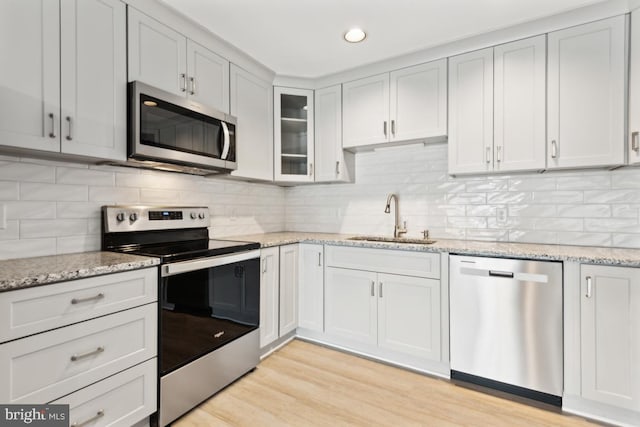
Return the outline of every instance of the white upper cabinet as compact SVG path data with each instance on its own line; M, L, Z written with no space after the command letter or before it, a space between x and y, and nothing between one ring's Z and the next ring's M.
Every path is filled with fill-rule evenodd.
M237 118L237 128L236 153L238 168L230 175L244 178L271 181L274 176L273 161L274 157L273 130L273 91L272 84L257 77L231 63L230 82L230 113Z
M343 147L348 148L388 142L389 126L389 74L384 74L375 76L343 84Z
M441 60L402 69L390 73L390 141L412 140L446 135L447 129L447 114L446 59Z
M61 0L61 7L61 135L61 151L66 153L121 160L126 159L126 16L125 5L118 0Z
M343 148L354 148L392 142L446 136L446 59L441 60L415 66L343 84Z
M274 92L274 143L275 155L274 160L275 180L287 182L314 182L314 104L313 90L275 87Z
M625 130L626 16L619 16L550 33L548 37L548 109L547 168L559 168L601 166L621 164L625 162Z
M129 81L140 81L174 94L186 97L224 112L229 113L229 62L206 48L156 20L130 7L129 9L128 34Z
M493 48L488 48L449 58L449 93L448 170L449 174L483 172L493 170Z
M229 112L229 61L223 58L201 45L191 40L187 40L187 51L188 89L189 97L197 102L211 106L221 111Z
M351 182L354 178L354 153L345 152L342 147L342 89L340 84L315 91L315 133L314 137L315 153L315 182Z
M640 163L640 9L636 9L631 14L631 26L630 30L631 34L630 53L629 110L629 163Z
M545 169L545 123L546 47L545 35L541 35L450 58L449 63L449 174L472 173L483 173L495 171L515 171Z
M494 49L494 141L493 145L494 171L509 171L545 169L545 154L546 128L545 124L546 104L545 96L546 84L546 37L543 35L497 46Z
M11 66L0 67L0 137L2 145L53 152L58 152L118 160L126 159L126 40L125 5L117 0L91 0L33 1L11 0L0 2L0 35L4 41L14 40L20 34L19 43L0 43L0 54Z
M142 81L150 85L177 95L186 95L187 73L186 53L187 41L186 37L152 18L145 15L133 8L129 7L128 12L128 60L129 64L128 75L129 81Z
M0 3L0 36L3 41L0 45L0 55L3 59L3 65L0 69L0 140L3 145L58 152L60 148L60 83L59 6L58 2L43 0L37 1L5 0Z

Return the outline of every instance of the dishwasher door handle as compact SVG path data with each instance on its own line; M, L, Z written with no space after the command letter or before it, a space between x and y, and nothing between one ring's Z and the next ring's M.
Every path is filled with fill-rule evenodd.
M514 273L512 272L503 271L493 270L489 270L488 272L489 276L497 277L510 278L514 278Z

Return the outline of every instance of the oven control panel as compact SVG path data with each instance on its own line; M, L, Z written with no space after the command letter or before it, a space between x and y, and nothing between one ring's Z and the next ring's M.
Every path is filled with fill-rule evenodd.
M192 228L210 227L210 217L208 207L168 207L146 206L103 206L103 213L105 232L119 232L175 229Z

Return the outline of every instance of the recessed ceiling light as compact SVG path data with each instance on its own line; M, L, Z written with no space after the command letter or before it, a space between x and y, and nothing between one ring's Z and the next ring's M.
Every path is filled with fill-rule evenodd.
M145 106L154 107L158 105L155 101L147 100L143 101L143 103Z
M366 38L366 34L362 29L358 28L352 28L344 34L344 39L348 42L353 43L357 43L362 41Z

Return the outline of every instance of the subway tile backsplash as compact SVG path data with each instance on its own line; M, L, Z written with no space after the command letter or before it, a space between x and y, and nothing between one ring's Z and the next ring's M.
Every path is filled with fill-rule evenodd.
M303 186L286 189L287 218L286 229L292 231L315 231L391 235L393 231L393 216L383 213L387 192L399 194L401 219L407 222L408 236L419 237L423 229L429 229L432 237L481 240L625 247L640 248L640 169L630 167L612 171L602 169L573 171L550 171L543 173L498 174L487 176L451 177L447 175L447 144L435 144L359 153L356 157L356 184ZM498 212L506 213L506 217L499 217Z
M387 194L393 192L399 195L401 221L407 221L408 236L421 237L423 229L429 229L432 237L476 240L551 243L640 248L640 169L561 171L462 177L447 176L447 144L434 145L403 147L356 154L356 184L321 184L284 188L269 184L250 183L220 178L208 178L111 166L99 166L4 156L0 157L0 204L6 205L7 227L0 230L0 259L98 250L100 246L100 206L107 204L209 205L212 216L210 234L213 238L283 230L391 235L393 231L393 216L383 212Z
M101 206L107 204L127 204L200 205L209 206L213 217L209 234L215 238L233 235L281 231L285 229L285 189L274 185L231 181L221 178L209 178L120 167L91 165L2 156L0 160L0 204L6 205L7 227L0 230L0 259L17 258L100 250Z

